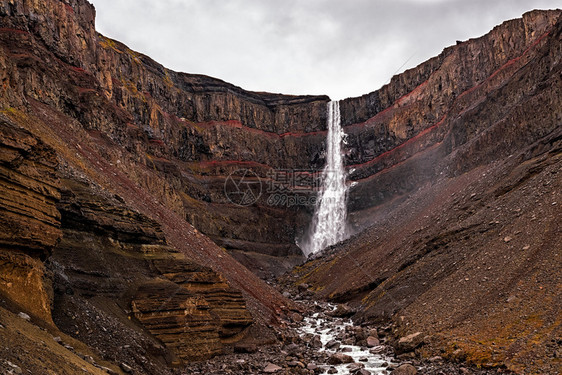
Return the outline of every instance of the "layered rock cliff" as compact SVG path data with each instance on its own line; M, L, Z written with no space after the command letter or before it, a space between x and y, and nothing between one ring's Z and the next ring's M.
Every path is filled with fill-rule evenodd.
M274 339L268 325L277 323L290 302L260 280L187 222L184 201L195 201L189 195L188 170L156 134L152 123L138 123L147 107L137 108L118 83L137 63L135 59L126 61L132 66L120 65L121 54L94 31L94 8L85 1L2 1L0 5L0 39L2 148L1 233L1 292L9 308L26 312L56 335L67 333L87 344L97 357L117 363L128 357L128 367L147 373L162 373L162 367L205 358L231 350L233 344L242 340L258 343L270 342ZM150 81L158 77L158 85L146 83L158 91L176 92L167 86L166 74L153 69L156 64L147 58L141 73ZM182 80L188 88L200 82L220 96L229 85L205 76ZM174 137L184 130L171 126L182 121L168 115L154 103L149 107L159 125L172 127ZM264 95L260 105L278 105L298 99ZM135 342L127 351L123 347L131 336ZM179 296L165 303L171 290ZM194 95L203 90L195 86Z
M298 186L291 171L314 173L324 165L327 97L295 97L246 91L217 79L171 71L120 43L93 33L94 11L82 2L65 4L55 2L38 27L33 14L45 14L45 10L21 5L2 8L7 22L3 32L12 49L7 72L30 65L22 77L24 84L16 83L20 94L33 98L77 119L90 131L97 131L128 150L131 161L152 170L159 183L139 175L115 155L106 155L112 163L142 187L152 190L164 204L248 265L277 261L269 256L294 256L297 263L300 252L295 243L305 232L314 204L314 189ZM362 97L342 101L342 116L349 142L346 165L352 170L351 179L361 183L351 191L351 211L367 208L417 187L435 173L430 164L422 162L411 178L405 179L401 171L391 172L387 178L369 178L410 158L421 151L432 149L436 158L454 148L447 143L437 149L434 145L442 143L455 115L482 99L526 61L544 40L544 35L557 18L557 12L534 12L499 26L487 36L448 48L439 56L395 78L386 86ZM261 197L249 207L233 202L225 192L226 178L240 169L248 169L261 178ZM32 35L36 35L48 49L48 53L34 46ZM6 94L16 106L21 100L21 95ZM36 74L39 67L52 74ZM59 59L61 64L49 64L51 58ZM70 57L66 57L70 48L77 49ZM67 35L69 28L82 31ZM49 80L50 76L64 79Z
M328 97L298 97L249 92L214 78L173 72L144 56L111 39L94 33L94 9L85 0L67 3L51 1L49 5L17 2L12 5L5 2L0 11L4 17L2 35L7 47L3 82L12 89L3 94L8 105L19 106L25 102L24 97L33 98L78 120L90 131L98 131L130 152L132 161L152 170L159 180L159 190L142 176L129 176L138 184L153 191L165 205L183 217L220 245L232 250L242 250L277 256L300 255L300 250L296 247L297 227L305 224L307 217L284 206L266 204L268 195L264 194L255 208L233 204L224 194L224 183L229 174L241 168L251 168L263 179L267 179L269 169L309 169L322 167L323 133L314 133L325 128L325 105ZM113 164L125 171L131 170L123 160L111 159Z
M60 196L56 171L57 162L54 150L31 133L17 126L4 116L0 116L0 210L2 214L0 220L0 293L8 298L30 313L51 322L51 313L52 287L43 262L51 253L61 236L60 223L60 215L56 208L56 203Z
M308 284L318 297L351 304L356 310L356 319L366 324L392 320L398 325L394 333L398 350L405 350L398 339L410 335L418 339L412 344L420 355L438 355L484 367L505 366L518 373L558 373L560 369L559 351L560 261L561 236L560 185L562 124L561 59L562 22L559 11L527 13L522 19L506 22L484 37L462 43L447 50L437 58L395 79L395 84L404 78L411 85L404 91L391 91L392 84L360 99L364 104L360 108L375 108L357 120L376 114L359 125L350 124L347 129L353 139L350 158L362 164L352 166L351 178L357 181L350 194L354 222L367 228L340 246L297 270L295 282ZM378 104L381 100L376 98L388 92L394 92L391 106ZM362 141L376 145L378 152L368 157L363 150ZM351 99L343 103L348 112L359 113Z
M0 1L0 196L0 291L9 303L88 345L94 356L116 363L125 358L138 372L161 373L163 367L226 352L238 340L273 341L266 325L277 324L291 304L232 257L264 276L290 268L303 259L295 241L307 231L316 191L310 178L324 166L327 96L295 96L250 92L211 77L174 72L118 42L94 32L95 8L85 0ZM369 229L348 242L339 252L301 267L298 280L312 284L319 297L354 303L365 323L390 318L401 322L400 335L422 330L428 337L427 354L442 351L480 364L506 364L523 372L536 351L545 350L527 327L545 326L542 338L556 337L557 276L552 264L559 264L559 140L561 124L560 40L560 11L535 11L498 26L488 35L445 49L442 54L398 76L376 92L341 102L342 119L348 138L346 161L354 185L350 191L350 217L355 230ZM237 201L235 188L240 181L257 183L256 199ZM528 367L550 372L553 360L548 360ZM496 275L501 291L482 285ZM509 328L494 336L503 321ZM527 207L535 216L520 213ZM478 324L487 329L473 333ZM520 315L507 313L518 308Z

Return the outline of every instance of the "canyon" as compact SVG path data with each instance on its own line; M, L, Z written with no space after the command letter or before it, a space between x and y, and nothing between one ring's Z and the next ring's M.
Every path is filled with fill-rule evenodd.
M167 374L222 354L253 352L260 347L283 345L296 315L305 313L289 292L280 294L279 285L314 299L343 304L356 323L367 327L389 324L388 343L421 359L436 356L476 368L524 373L558 374L561 364L561 273L562 41L562 11L534 11L495 27L489 34L444 49L440 55L391 79L390 83L364 96L340 100L341 124L347 138L343 148L349 186L347 215L352 237L307 259L297 245L309 230L318 189L313 182L326 163L328 120L328 96L296 96L248 91L212 77L175 72L95 31L95 8L85 0L1 0L0 11L0 335L0 364L15 363L33 373L116 373ZM241 181L240 171L247 171L260 190L250 202L235 201L229 193L229 181ZM419 337L407 351L399 338Z

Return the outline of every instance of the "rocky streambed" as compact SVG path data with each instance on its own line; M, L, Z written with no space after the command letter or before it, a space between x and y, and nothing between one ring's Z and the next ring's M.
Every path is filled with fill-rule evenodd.
M430 374L434 375L489 374L497 374L498 371L467 368L455 363L449 363L438 357L427 360L417 359L413 352L397 355L392 346L388 344L391 326L377 327L364 327L355 325L348 317L352 312L344 306L303 299L298 301L306 312L302 314L297 312L289 313L285 327L279 329L278 336L280 343L275 345L258 347L247 346L234 348L234 353L216 357L208 361L190 364L187 368L176 373L182 375L193 374L197 375L222 374L298 374L317 375L321 374L400 375Z
M385 374L390 365L392 349L382 344L379 338L378 329L366 329L354 326L351 320L339 317L339 311L335 305L314 303L320 310L303 319L303 325L299 329L306 341L310 342L312 347L317 349L321 363L314 365L324 374L345 374L354 373L363 375L374 374Z
M349 318L345 317L350 312L325 302L300 301L306 308L307 313L303 315L295 312L289 314L287 326L278 332L282 344L258 348L244 348L245 353L234 353L191 365L188 372L181 372L181 374L305 374L388 374L401 366L403 370L409 368L411 372L403 372L403 374L416 373L416 368L410 364L396 362L392 347L383 344L385 338L379 338L378 330L355 326ZM384 328L380 331L384 336Z

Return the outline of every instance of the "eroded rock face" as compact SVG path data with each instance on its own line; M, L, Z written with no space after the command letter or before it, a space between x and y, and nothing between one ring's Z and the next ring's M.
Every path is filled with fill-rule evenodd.
M4 117L0 117L0 169L1 177L0 202L3 211L0 222L3 229L0 233L0 245L4 249L22 250L31 255L44 259L49 255L52 248L60 238L60 216L55 204L60 197L56 172L57 161L54 151L29 132L14 124Z
M30 133L0 115L0 209L1 213L0 218L0 292L18 305L25 311L51 324L52 287L42 261L47 257L61 236L59 213L56 208L56 203L60 196L58 188L58 179L55 172L57 162L54 151Z
M208 145L200 141L195 121L231 120L230 113L239 109L239 118L249 123L255 121L254 131L266 133L277 123L285 127L297 127L295 116L306 119L318 112L325 97L289 97L270 94L249 93L219 80L201 76L182 75L166 70L155 62L97 34L94 28L94 9L86 0L66 1L49 0L40 2L6 1L0 3L0 78L1 85L0 102L2 116L24 128L57 152L60 174L65 177L64 198L58 207L62 213L64 235L48 265L55 277L55 321L68 328L68 332L78 332L83 340L99 348L104 339L87 333L63 312L79 310L82 318L93 326L101 324L92 318L94 309L105 311L103 306L91 306L83 301L109 300L111 305L120 304L113 312L107 312L107 317L130 309L130 301L140 283L162 276L149 260L171 257L209 266L220 276L203 267L210 302L222 305L213 316L222 345L238 340L251 320L246 304L260 324L275 323L281 307L289 302L238 263L204 235L187 223L187 219L218 234L236 227L245 242L251 242L254 228L237 225L252 210L230 206L223 211L213 211L214 204L207 205L209 198L223 191L220 179L191 164L190 150L197 150L199 160L210 160L205 151ZM283 223L289 213L272 208L266 217L257 222L257 230L268 235L270 241L292 237L291 228L282 233L264 231L262 226ZM283 240L273 251L280 255L298 251L293 244ZM140 350L161 352L157 345L145 336L133 335L145 344ZM235 211L241 212L238 219L230 221L226 216ZM234 286L243 293L243 301L239 292L228 286ZM181 143L184 132L189 142ZM115 344L113 351L122 350ZM126 327L116 324L130 334Z
M101 191L98 187L71 179L63 179L62 184L62 196L58 206L61 213L63 237L49 260L56 279L55 320L65 330L64 315L73 313L76 303L86 303L81 298L101 298L124 309L117 313L127 317L126 311L131 307L131 315L155 337L163 343L176 359L171 362L178 364L182 361L201 360L222 353L225 345L233 344L244 337L244 331L253 321L242 294L230 286L225 278L211 269L189 261L175 249L168 245L160 226L157 222L124 206L121 199ZM104 327L100 326L83 340L95 347L111 339L104 334ZM100 304L100 313L109 316L116 314L115 310ZM67 302L69 293L75 295L73 305Z
M180 286L189 292L198 296L202 296L208 305L208 309L216 324L219 325L218 331L221 341L225 343L231 343L240 339L240 333L252 323L252 318L246 309L246 305L242 294L237 290L229 286L225 278L211 269L192 263L175 259L159 259L153 261L153 265L164 277Z
M10 105L21 106L28 97L79 120L89 132L97 132L130 152L130 161L112 152L104 153L107 159L145 189L153 191L161 201L251 268L253 259L261 265L263 256L284 257L302 254L294 242L306 231L314 205L311 199L293 205L290 198L303 197L303 193L293 186L282 192L286 200L280 199L271 188L271 171L298 169L313 172L323 168L326 131L326 104L329 99L324 96L291 96L250 92L211 77L174 72L118 42L94 33L92 6L81 0L65 3L52 0L39 4L4 6L0 13L7 22L0 39L5 51L1 58L4 79L12 89L3 94ZM457 174L495 158L490 150L473 157L483 147L470 140L492 125L501 132L500 115L490 108L485 115L476 113L473 106L484 101L490 93L497 92L514 73L529 61L553 34L548 34L560 12L537 11L526 14L522 19L506 22L487 35L446 49L437 57L392 79L389 85L363 96L341 102L342 119L348 138L346 165L351 170L350 179L359 183L350 190L350 211L359 212L413 191L440 173ZM251 206L237 206L225 195L225 180L237 169L250 169L261 178L264 194ZM507 133L509 139L500 150L504 156L540 135L524 125ZM435 161L470 143L464 154L445 166L435 167ZM352 215L356 228L363 225L362 214ZM139 171L139 166L154 171L149 178ZM44 22L37 23L34 14L46 14ZM519 92L508 105L514 105L525 92ZM304 198L314 198L315 191L306 191ZM71 48L73 57L63 58Z
M249 92L214 78L173 72L117 42L96 34L93 25L94 9L85 1L62 2L52 0L38 4L18 2L13 6L3 3L0 12L3 27L0 36L4 52L0 57L3 81L11 88L1 94L8 106L20 107L32 98L80 121L88 131L97 131L131 152L135 162L152 170L158 175L157 185L169 187L159 192L154 187L154 181L134 173L129 174L138 183L160 195L161 200L227 249L261 253L273 256L301 255L294 242L299 230L308 219L309 206L303 211L281 205L269 205L265 194L253 207L242 207L230 202L224 194L224 181L230 173L241 168L252 168L263 179L264 191L269 169L279 169L321 167L326 117L324 108L328 98L324 96L287 96L275 94ZM125 163L119 164L116 155L109 153L105 156L124 171L131 172Z
M180 359L187 360L202 360L207 359L222 352L222 347L216 325L210 312L210 306L204 298L195 295L180 287L175 283L159 280L145 283L140 286L132 301L132 310L135 317L157 338L173 350Z
M537 99L541 95L546 106L554 108L558 106L557 86L553 81L537 87L537 82L553 80L550 68L558 53L556 42L558 29L555 25L560 15L560 11L535 11L526 14L520 19L505 22L486 35L445 49L442 54L394 78L390 83L379 90L359 98L346 99L342 104L342 117L347 125L346 131L349 135L347 165L352 171L350 179L359 182L350 192L350 210L357 211L376 206L415 190L440 174L451 176L463 173L473 168L507 156L523 147L531 144L558 127L556 111L546 110L537 105L537 113L523 111L524 97L530 95ZM524 68L530 61L541 67L534 70ZM538 128L533 120L538 114L543 118ZM548 44L550 49L550 58L545 50ZM502 142L496 142L501 135Z

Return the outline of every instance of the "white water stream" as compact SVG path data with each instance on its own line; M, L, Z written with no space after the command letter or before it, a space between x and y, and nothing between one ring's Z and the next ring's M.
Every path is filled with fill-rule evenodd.
M302 334L312 334L320 336L322 344L322 348L318 349L321 353L324 351L329 354L340 352L353 358L354 362L364 364L364 369L373 374L385 374L387 366L392 359L382 354L374 354L369 350L377 351L377 349L383 350L383 347L377 347L369 349L354 345L345 345L341 344L336 350L326 348L326 344L333 340L339 341L336 339L340 333L346 330L346 327L354 325L349 319L334 318L330 322L320 317L320 313L316 313L309 317L305 317L303 326L300 330ZM328 368L333 367L337 370L337 374L349 374L348 364L332 365L324 365L318 364L326 370L322 374L328 374ZM349 348L351 351L344 351L344 348ZM330 307L335 309L335 305Z
M326 153L326 163L322 175L322 187L319 193L309 237L303 244L302 248L307 256L339 242L347 238L348 231L346 219L347 215L347 208L346 201L347 196L346 175L342 146L345 136L341 124L339 101L328 102L328 129Z

